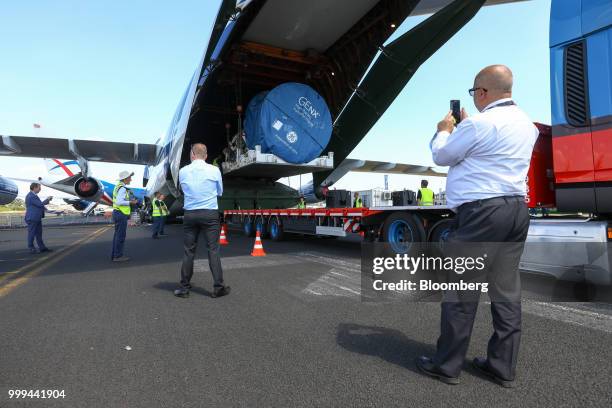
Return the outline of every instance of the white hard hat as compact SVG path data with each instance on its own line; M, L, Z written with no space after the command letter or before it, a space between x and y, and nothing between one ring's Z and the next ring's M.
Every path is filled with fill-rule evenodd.
M121 172L120 171L118 178L118 180L123 180L134 175L134 172L125 171L125 170Z

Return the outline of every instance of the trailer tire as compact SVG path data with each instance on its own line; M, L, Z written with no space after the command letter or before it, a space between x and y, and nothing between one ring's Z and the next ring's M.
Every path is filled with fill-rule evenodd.
M270 238L274 241L280 241L284 239L284 232L281 224L278 218L271 218L267 224L269 235Z
M250 217L245 217L243 223L243 232L246 237L254 237L256 232L254 225Z
M269 231L267 223L262 217L258 217L260 218L257 218L254 224L255 231L259 230L261 238L268 238L269 236Z
M438 221L431 227L429 232L427 242L438 243L446 241L446 238L451 230L454 224L454 220L449 218L445 218Z
M403 254L408 253L411 247L411 243L416 242L421 242L425 241L426 237L425 231L423 225L415 215L402 212L394 212L388 216L384 222L382 232L382 241L388 243L391 251L397 254Z

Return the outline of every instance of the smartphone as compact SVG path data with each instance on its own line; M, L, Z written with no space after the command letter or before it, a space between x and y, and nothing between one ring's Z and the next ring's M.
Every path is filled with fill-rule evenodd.
M452 112L452 115L454 118L457 125L461 120L461 113L460 100L450 100L450 108Z

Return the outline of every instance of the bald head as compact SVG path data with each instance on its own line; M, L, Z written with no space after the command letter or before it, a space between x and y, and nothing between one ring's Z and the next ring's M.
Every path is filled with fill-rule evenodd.
M191 153L193 157L192 156L192 160L200 159L202 160L206 160L207 156L207 148L204 144L200 143L197 143L192 145Z
M494 101L504 98L509 98L512 96L513 78L512 71L505 65L493 65L483 68L476 76L474 82L474 87L476 90L474 97L474 101L477 108L481 110Z
M513 77L512 72L506 65L491 65L481 70L477 75L475 79L475 84L491 91L497 91L505 93L512 93Z

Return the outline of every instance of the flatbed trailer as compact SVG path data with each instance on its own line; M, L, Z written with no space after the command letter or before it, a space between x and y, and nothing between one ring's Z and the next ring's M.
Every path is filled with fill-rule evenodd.
M345 237L352 234L360 234L364 240L388 242L396 253L404 253L407 242L436 242L450 227L452 212L448 206L442 205L432 206L397 206L349 208L307 208L232 210L223 211L226 224L241 227L245 235L253 237L258 229L262 237L281 241L286 233L325 236Z

